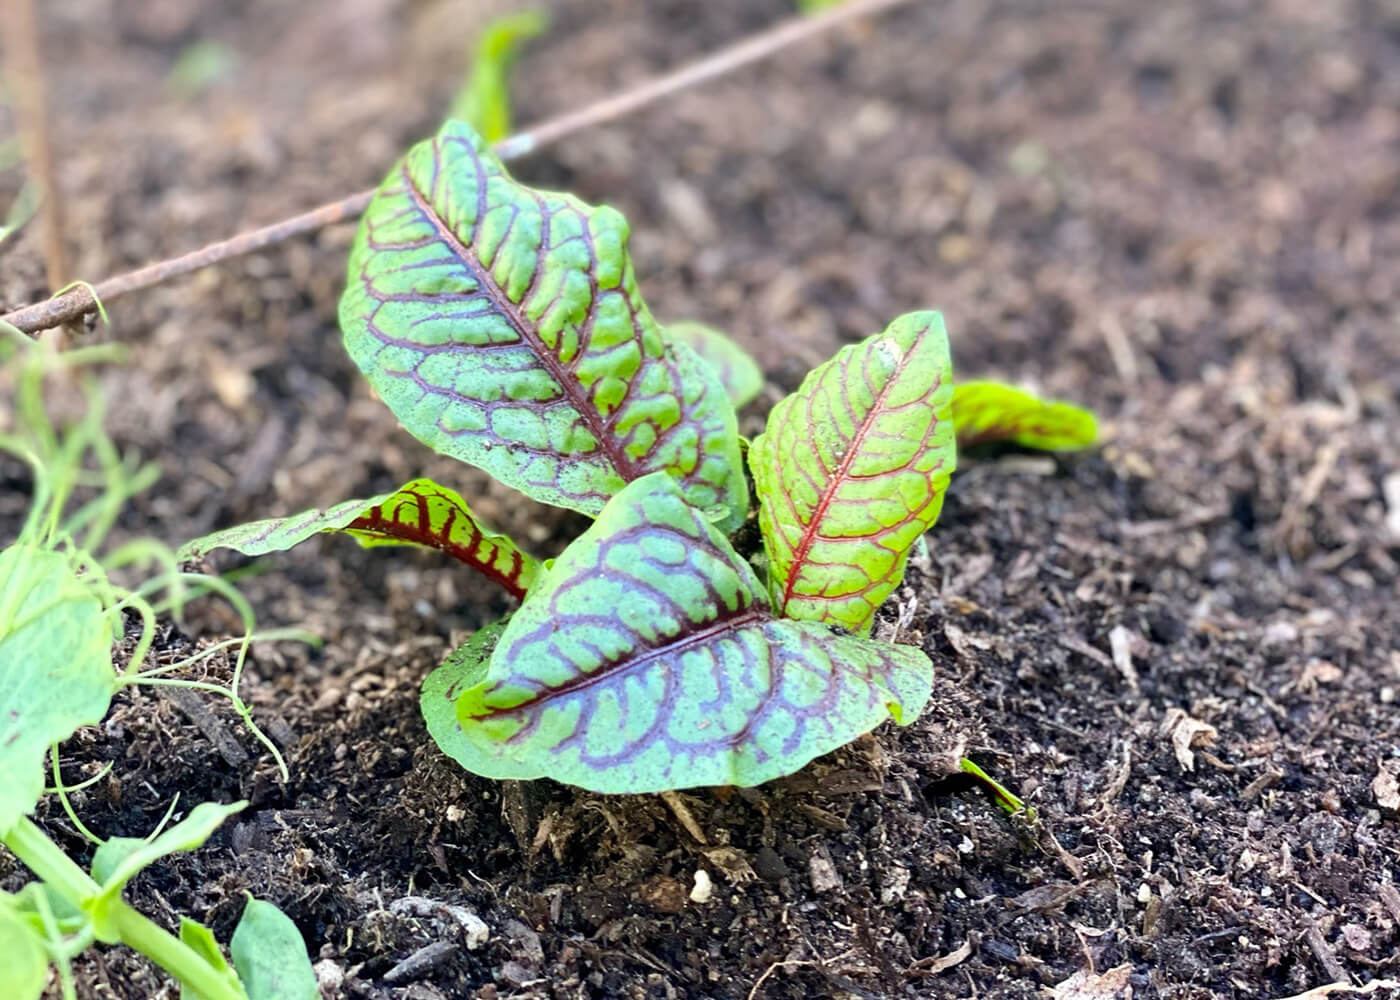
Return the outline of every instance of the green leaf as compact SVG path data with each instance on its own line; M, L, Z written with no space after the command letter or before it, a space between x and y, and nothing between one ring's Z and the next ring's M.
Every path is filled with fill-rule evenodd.
M182 916L179 925L179 939L187 945L209 964L232 989L238 993L243 993L242 986L235 972L229 966L210 929L201 923ZM205 1000L204 996L181 980L180 987L180 1000Z
M949 409L953 392L947 341L941 314L923 311L898 318L882 333L848 347L809 374L797 392L776 404L764 432L754 441L748 457L759 499L759 520L769 561L769 586L773 607L783 616L843 626L861 634L869 632L876 609L902 580L911 546L935 523L957 458Z
M784 775L873 728L888 715L901 722L914 719L930 694L931 666L923 652L840 633L821 624L774 619L754 571L699 511L688 504L673 478L657 472L631 484L610 502L593 526L561 555L504 628L484 670L481 666L491 635L480 633L454 658L453 677L440 677L424 696L456 697L458 732L441 741L469 771L496 778L547 777L604 793L639 793L702 785L753 785Z
M0 224L0 244L4 242L24 228L35 215L42 199L41 188L37 181L31 178L23 184Z
M37 1000L42 995L49 977L49 959L44 937L20 909L12 895L0 891L0 949L0 988L4 989L7 1000Z
M466 735L458 720L457 703L463 691L482 682L485 678L491 656L508 622L507 619L488 624L473 634L424 680L421 692L420 705L430 735L441 750L469 770L477 770L472 765L482 754ZM510 761L502 758L491 776L498 778L534 778L540 776L535 768L523 765L519 774L507 774L501 769L510 767Z
M542 33L548 25L548 18L538 10L524 10L496 17L485 25L478 39L475 54L462 87L455 97L448 117L464 121L472 125L488 143L496 143L511 133L511 118L508 80L510 71L523 44Z
M435 139L416 145L389 175L365 213L352 251L340 318L347 350L404 427L430 447L479 467L536 500L596 515L621 486L651 471L666 470L681 479L688 499L731 529L743 521L747 506L735 415L714 374L687 347L667 344L638 292L627 249L628 225L615 209L589 207L571 196L536 191L515 183L476 133L461 122L448 122Z
M474 515L459 494L424 477L410 481L396 491L366 500L350 500L325 510L310 510L291 516L254 522L219 531L187 543L177 554L181 560L197 559L216 549L227 548L252 556L286 550L320 532L341 532L356 538L363 546L414 545L436 549L468 565L499 583L516 597L522 597L540 571L540 563L507 536L491 531Z
M802 13L810 15L817 13L840 4L844 0L797 0L797 6Z
M245 808L248 802L241 801L226 805L206 802L195 806L187 817L150 841L134 838L117 837L105 841L94 853L91 868L93 879L102 885L102 892L84 902L84 909L91 915L99 941L114 942L119 936L107 917L112 902L119 899L124 888L131 878L153 863L173 853L194 850L202 846L224 820Z
M305 942L293 921L271 903L250 898L231 940L230 949L234 964L250 1000L318 1000L319 994L315 974L307 954Z
M1082 449L1093 445L1097 437L1097 421L1092 412L1068 403L1044 400L1014 387L990 381L974 381L956 385L952 411L959 447L966 447L999 442L1009 442L1028 448L1053 451Z
M98 598L75 576L65 555L19 543L0 553L0 838L7 834L16 820L32 811L44 789L44 756L50 745L67 739L78 727L102 721L117 684L110 653L112 631Z
M734 408L739 409L757 397L764 385L764 375L756 361L739 345L719 330L698 322L688 321L670 324L664 328L664 335L673 343L679 342L688 346L715 372Z

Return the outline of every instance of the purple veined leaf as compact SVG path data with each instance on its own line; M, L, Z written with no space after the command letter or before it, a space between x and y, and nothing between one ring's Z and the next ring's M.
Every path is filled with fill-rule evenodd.
M900 316L882 333L845 348L809 374L798 391L776 404L748 456L759 501L759 520L769 561L769 590L774 609L783 616L840 625L860 634L869 632L877 608L902 580L911 548L936 521L957 458L950 407L953 391L947 340L941 316L933 311Z
M540 571L542 565L507 536L491 531L474 515L459 494L424 477L405 484L395 492L364 500L347 501L325 510L310 510L286 517L253 522L218 531L185 544L176 555L182 560L198 559L215 549L226 548L251 556L285 550L322 532L342 532L356 538L363 546L412 545L439 550L491 578L517 598L523 597Z
M568 195L537 191L515 182L475 132L462 122L448 122L434 139L418 144L393 168L364 215L352 252L340 317L346 348L406 430L441 453L469 462L538 501L595 515L622 486L652 471L665 470L681 481L688 500L730 531L744 520L748 502L734 412L713 372L685 345L669 345L639 294L627 249L628 226L611 207L591 207Z
M991 381L971 381L956 385L952 407L953 421L956 427L958 445L965 448L986 444L1008 442L1027 448L1054 451L1077 450L1092 446L1097 438L1097 421L1092 412L1069 403L1045 400L1015 387Z
M668 324L663 330L668 341L685 343L716 373L725 392L737 411L757 397L762 390L765 381L763 373L757 362L737 343L726 334L705 324L693 321L684 321Z
M638 793L707 785L753 785L785 775L870 730L888 716L904 724L918 716L930 693L932 666L922 651L845 634L821 624L773 618L761 581L701 512L687 503L674 479L658 472L630 484L609 503L592 527L559 557L507 624L482 630L430 677L423 690L425 716L437 744L471 772L503 780L547 777L603 793Z

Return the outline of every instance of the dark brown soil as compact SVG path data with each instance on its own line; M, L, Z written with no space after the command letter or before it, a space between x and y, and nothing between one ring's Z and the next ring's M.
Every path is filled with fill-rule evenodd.
M939 0L854 27L520 163L519 174L625 210L647 299L663 318L699 317L729 329L765 362L776 396L839 346L916 307L945 310L960 374L1020 379L1099 409L1108 440L1082 457L967 456L923 565L896 596L939 670L932 708L907 730L890 726L786 780L752 790L701 790L680 797L706 839L699 843L660 798L600 798L552 784L501 784L464 774L428 741L416 687L446 651L509 600L436 559L325 541L268 561L242 584L266 623L304 623L324 647L264 646L244 690L290 760L287 786L222 703L200 715L150 691L121 696L106 726L77 735L63 757L70 779L115 760L111 775L75 800L85 822L104 835L145 834L170 804L249 797L251 806L204 850L159 864L132 884L131 898L168 926L186 912L228 936L248 889L294 917L333 997L1041 997L1080 972L1091 997L1279 997L1338 980L1400 979L1400 832L1372 782L1400 763L1400 9L1378 1ZM115 2L42 4L71 249L78 274L95 279L368 186L447 106L481 2ZM217 526L378 492L423 472L449 482L547 555L580 526L423 451L373 399L339 345L334 315L351 228L345 226L117 304L109 337L131 346L129 363L105 371L117 440L164 464L165 479L132 507L122 529L177 542ZM786 0L570 0L516 73L520 121L559 112L757 29L788 13ZM109 949L79 963L84 997L174 996L140 959ZM199 38L230 46L237 71L195 98L172 98L163 82L179 54ZM1041 826L1012 821L948 770L964 751L1036 805ZM0 303L15 305L43 294L36 232L0 255ZM212 607L191 615L188 635L227 635L234 622ZM491 937L472 951L450 906L475 912ZM84 848L55 807L43 821L76 854ZM714 882L708 903L688 898L700 870ZM168 627L167 656L192 641Z

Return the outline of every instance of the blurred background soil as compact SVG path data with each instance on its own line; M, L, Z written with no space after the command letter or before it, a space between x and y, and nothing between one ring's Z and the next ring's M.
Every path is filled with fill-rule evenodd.
M850 28L515 164L517 176L623 209L644 294L662 319L699 318L725 328L761 359L772 383L746 424L839 347L918 307L944 310L960 377L1000 376L1091 405L1105 418L1104 446L1076 456L965 455L930 549L887 610L936 661L935 701L909 729L889 727L770 786L683 793L682 815L655 798L600 798L548 783L502 784L465 775L427 740L416 686L453 644L511 603L489 584L429 556L322 539L263 564L241 582L265 624L299 623L325 637L323 648L262 647L244 689L292 765L287 785L223 704L123 693L108 722L67 744L63 772L74 781L115 760L113 772L74 801L102 835L145 835L171 801L253 801L201 852L169 859L135 880L128 895L169 927L184 912L230 933L248 889L296 919L330 997L863 997L1282 997L1335 981L1400 980L1400 841L1394 787L1400 768L1400 6L1388 0L1086 0L928 0ZM40 8L67 247L76 273L93 281L373 185L411 142L433 131L458 83L479 19L508 5L457 1L48 0ZM118 302L93 339L127 344L129 360L102 372L116 440L165 468L120 527L175 543L228 524L369 495L424 473L455 486L496 523L550 556L581 526L420 447L372 397L341 348L334 314L353 226L342 226ZM540 120L668 69L792 13L785 0L568 0L514 73L517 122ZM78 963L83 997L175 996L144 962L112 949ZM17 306L46 294L36 225L0 250L0 306ZM1011 820L950 769L965 752L1036 806L1041 826ZM174 658L237 624L214 606L163 630L159 655ZM0 487L2 528L17 527L27 483L7 464ZM85 846L54 806L45 826L80 857ZM22 176L0 173L6 203Z

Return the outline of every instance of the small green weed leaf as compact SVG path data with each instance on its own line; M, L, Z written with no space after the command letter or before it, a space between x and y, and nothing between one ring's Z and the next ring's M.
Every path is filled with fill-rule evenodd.
M78 727L101 722L117 684L110 653L112 631L98 597L75 576L64 554L18 543L0 552L0 838L9 832L16 820L32 811L44 789L44 755L52 744L66 740Z
M179 925L179 939L187 945L209 964L232 989L238 993L242 993L242 986L235 972L229 965L217 943L211 930L201 923L182 916ZM180 1000L205 1000L204 996L181 980L180 987Z
M672 342L679 342L688 346L717 374L726 394L735 408L741 408L758 396L764 386L764 375L757 362L741 347L727 335L712 327L698 322L688 321L666 325L664 335Z
M318 533L339 531L355 537L363 546L414 545L436 549L468 565L502 585L516 597L523 597L540 570L540 562L517 546L508 536L492 531L476 517L458 493L427 478L412 480L394 492L365 500L347 501L326 510L310 510L294 515L245 524L211 534L186 544L178 553L180 559L196 559L217 548L227 548L252 556L286 550Z
M959 764L960 770L978 780L1003 810L1013 816L1023 816L1031 822L1037 818L1036 810L988 774L968 757L961 757Z
M230 951L236 969L250 1000L318 1000L319 994L315 974L308 957L305 943L294 922L272 904L250 898L230 942Z
M548 25L548 18L538 10L524 10L500 16L487 23L479 36L473 59L461 88L455 97L448 117L470 123L488 143L495 143L508 136L512 130L508 81L510 71L523 44L542 33Z
M1097 437L1097 423L1093 412L1068 403L1043 400L1025 391L1000 383L988 381L973 381L956 385L952 410L958 445L965 448L989 443L1008 442L1027 448L1055 451L1081 449L1093 445Z
M802 13L810 15L818 13L832 7L839 5L844 0L797 0L797 6Z
M49 959L43 936L19 906L14 896L0 891L0 988L4 989L7 1000L39 1000L49 979Z
M441 688L444 699L455 696L460 737L453 737L454 756L476 774L505 778L547 777L604 793L639 793L702 785L754 785L795 771L811 760L867 732L889 715L904 723L918 715L930 692L931 666L923 652L840 633L820 624L774 619L756 574L700 512L687 503L675 479L658 472L630 484L609 503L592 527L562 554L507 624L484 670L481 665L490 636L480 633L458 659L456 681Z
M107 840L95 851L91 866L92 877L103 887L100 894L84 902L84 907L91 916L99 940L110 942L117 940L117 932L108 919L108 912L112 902L119 899L124 888L131 878L153 863L170 854L198 849L226 819L246 807L246 800L226 805L207 802L195 806L187 817L150 841L134 838L118 837Z
M476 133L461 122L448 122L434 139L415 146L391 172L365 213L353 248L339 314L347 350L404 427L430 447L474 465L539 501L595 515L623 485L651 471L666 470L681 479L688 499L732 530L745 517L747 502L734 412L714 374L687 347L667 344L638 292L627 249L628 225L615 209L589 207L571 196L537 191L515 183Z
M759 498L759 520L769 561L770 594L775 611L788 617L840 625L861 634L868 632L876 609L902 580L910 549L936 521L957 458L949 409L953 392L947 340L940 314L923 311L898 318L882 333L846 348L809 374L798 391L776 404L748 456Z

